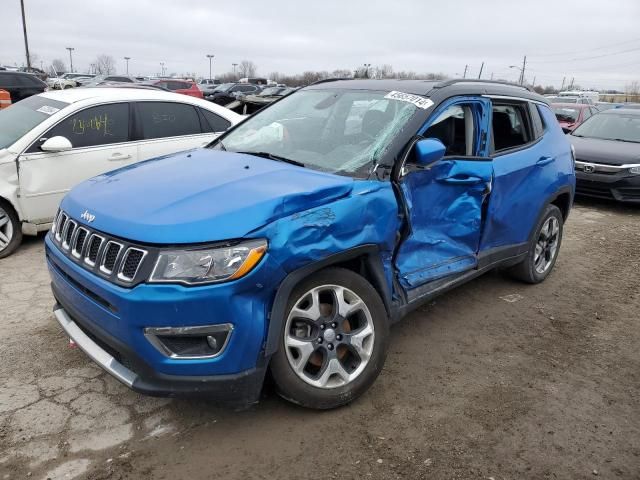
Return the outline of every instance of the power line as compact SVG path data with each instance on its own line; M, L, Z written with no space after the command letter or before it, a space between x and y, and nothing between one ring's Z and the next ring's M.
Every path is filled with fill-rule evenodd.
M534 57L545 57L560 56L573 55L577 55L585 53L589 53L595 50L600 50L614 47L640 41L640 37L635 39L629 40L624 42L620 42L615 44L611 44L606 46L597 47L586 50L558 53L543 54L531 55Z
M636 51L640 51L640 47L636 48L625 50L617 52L613 52L592 56L569 59L557 60L536 61L531 62L537 64L560 63L573 62L577 61L588 60L606 57L628 53Z

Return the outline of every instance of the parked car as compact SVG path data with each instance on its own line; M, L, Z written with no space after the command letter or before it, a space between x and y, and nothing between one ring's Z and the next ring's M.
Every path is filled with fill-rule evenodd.
M615 108L619 108L623 106L623 104L621 103L614 103L610 102L598 101L595 105L598 110L602 111Z
M210 94L204 97L208 100L223 106L235 101L239 97L248 94L257 93L261 91L259 86L247 83L227 83L219 86Z
M589 105L565 103L552 103L551 106L558 121L561 127L566 134L572 131L583 122L590 117L598 113L598 109Z
M391 323L444 291L501 265L526 282L539 283L549 275L558 256L564 223L571 207L575 180L571 147L544 98L520 86L458 79L444 82L381 80L324 81L299 90L242 121L207 148L161 158L99 176L74 188L64 199L51 231L46 238L46 256L56 301L55 316L68 336L102 368L136 391L156 395L205 394L220 401L244 405L257 401L268 368L282 397L307 407L323 409L345 405L366 391L383 368Z
M43 81L47 81L46 80L49 76L42 70L35 67L21 67L17 70L20 72L29 73L36 76L38 78Z
M11 71L7 70L8 71L0 71L0 89L8 91L11 97L12 104L34 95L44 92L48 88L46 83L31 74L27 73Z
M46 81L47 86L51 89L63 90L76 87L78 85L76 79L65 78L63 76L59 77L49 77Z
M220 80L215 79L201 78L198 83L198 87L202 89L204 85L205 86L216 86L221 84Z
M195 82L189 80L175 79L162 79L158 80L151 80L143 83L156 86L157 86L172 92L192 96L198 98L204 98L203 92L198 87Z
M554 103L577 104L592 105L594 104L593 100L589 97L585 97L573 96L566 95L564 96L560 96L548 99L550 102Z
M296 89L284 87L268 87L256 94L250 94L237 98L237 100L226 105L226 107L242 115L252 114L263 108L273 102L294 91Z
M49 92L31 97L0 111L0 258L9 255L20 245L22 233L34 235L50 226L60 200L71 187L83 180L110 170L154 157L203 146L243 117L207 101L152 89L99 87L92 89L75 89Z
M640 110L619 108L603 111L578 127L568 136L575 150L576 159L577 193L581 195L616 200L621 202L640 203Z
M133 77L125 75L96 75L93 79L83 84L83 86L90 87L108 84L113 83L135 83L138 81Z

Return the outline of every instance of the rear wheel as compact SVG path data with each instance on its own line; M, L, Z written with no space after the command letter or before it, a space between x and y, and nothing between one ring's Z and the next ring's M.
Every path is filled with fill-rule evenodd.
M272 360L271 369L279 394L290 401L309 408L326 409L338 407L352 401L366 391L381 371L386 355L388 340L388 326L386 310L377 292L363 277L351 271L340 268L331 268L319 272L301 283L291 294L279 349Z
M18 247L22 240L22 234L21 225L15 210L6 202L0 199L0 258L4 258L14 252Z
M525 282L534 284L542 282L551 272L556 262L562 239L563 229L563 217L559 208L554 205L548 205L543 216L538 225L525 259L520 263L510 269L510 273L516 278Z

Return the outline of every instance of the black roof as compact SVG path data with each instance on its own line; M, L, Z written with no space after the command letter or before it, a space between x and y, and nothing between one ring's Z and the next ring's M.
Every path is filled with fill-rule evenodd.
M366 90L397 91L429 97L438 96L448 97L456 95L472 94L483 95L500 95L523 98L544 103L548 103L547 99L526 87L510 83L485 80L458 79L438 81L418 80L386 79L327 79L315 83L306 88L311 89L332 88Z

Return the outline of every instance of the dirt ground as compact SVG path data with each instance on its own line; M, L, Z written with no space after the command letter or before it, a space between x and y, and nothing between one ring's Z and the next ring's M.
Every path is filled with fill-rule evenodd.
M201 401L154 399L133 393L92 365L81 351L72 349L50 311L53 303L44 262L42 238L28 240L16 254L0 263L0 479L32 478L133 479L141 478L282 479L348 478L397 479L640 479L640 208L581 200L571 214L556 269L545 283L535 286L522 285L495 271L439 298L394 327L387 365L370 392L346 408L321 413L290 406L267 388L261 403L244 413L220 409Z

